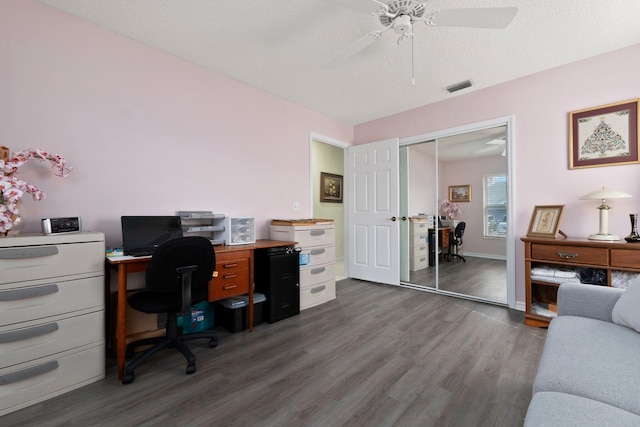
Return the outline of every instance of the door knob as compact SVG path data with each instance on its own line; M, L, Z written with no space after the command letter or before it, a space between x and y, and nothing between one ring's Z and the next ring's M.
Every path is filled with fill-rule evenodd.
M400 218L402 221L406 221L408 219L406 218L408 217L404 216Z
M388 219L392 220L390 221L396 221L398 218L394 216Z

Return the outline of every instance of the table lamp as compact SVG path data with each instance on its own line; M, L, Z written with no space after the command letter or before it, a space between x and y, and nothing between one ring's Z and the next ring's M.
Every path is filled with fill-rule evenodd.
M599 231L597 234L593 234L588 237L589 240L614 241L620 240L619 236L608 233L608 210L612 208L606 204L606 199L619 198L626 198L633 197L628 193L616 190L605 190L603 186L602 190L599 190L586 194L579 199L582 200L601 200L601 204L596 208L600 210L599 219Z

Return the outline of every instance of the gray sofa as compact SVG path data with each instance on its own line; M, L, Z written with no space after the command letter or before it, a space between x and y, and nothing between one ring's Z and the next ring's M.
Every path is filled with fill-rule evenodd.
M640 334L633 329L612 322L613 309L624 290L601 286L570 284L562 284L558 292L558 317L552 320L549 326L543 353L533 387L533 395L525 420L525 427L542 426L640 426Z

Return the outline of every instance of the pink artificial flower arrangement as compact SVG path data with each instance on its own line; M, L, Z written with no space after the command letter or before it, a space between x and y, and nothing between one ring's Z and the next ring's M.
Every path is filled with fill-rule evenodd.
M55 175L63 178L69 175L72 169L71 167L67 166L63 157L57 154L50 154L44 151L37 149L29 149L14 153L6 159L0 158L0 232L5 234L13 227L13 222L19 213L18 203L23 196L25 192L32 195L33 200L42 200L47 196L37 187L17 178L16 175L20 167L24 165L31 158L41 161L49 161L54 171Z
M441 212L445 215L450 219L454 219L463 213L456 203L451 202L447 199L445 199L440 201L440 206Z

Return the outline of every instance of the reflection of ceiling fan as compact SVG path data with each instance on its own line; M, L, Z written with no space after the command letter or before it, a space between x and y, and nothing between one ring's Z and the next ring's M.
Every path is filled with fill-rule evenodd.
M517 14L517 7L476 8L456 9L444 9L425 13L425 1L413 0L394 0L388 3L377 0L327 0L336 3L340 3L348 7L367 12L379 18L380 23L385 27L381 30L370 32L336 54L323 63L323 67L332 68L344 62L370 45L381 37L383 33L392 28L399 35L398 45L407 39L411 40L412 76L414 76L414 67L413 54L415 35L413 31L414 23L423 22L428 26L447 27L491 28L498 29L506 28ZM375 10L371 10L373 5Z

